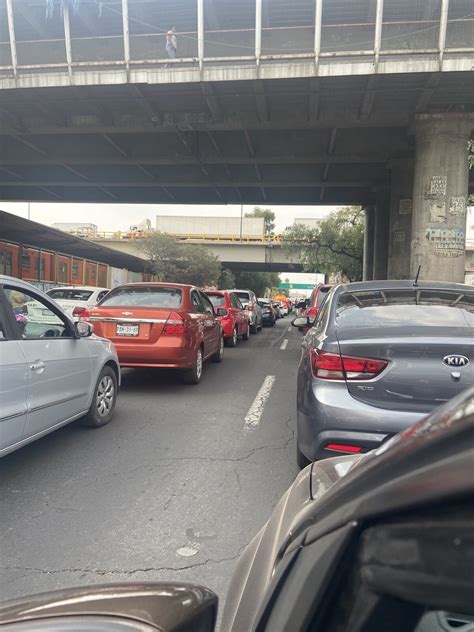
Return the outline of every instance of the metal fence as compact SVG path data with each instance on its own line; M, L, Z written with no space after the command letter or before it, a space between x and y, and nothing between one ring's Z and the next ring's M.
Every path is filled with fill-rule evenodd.
M37 0L0 0L0 70L1 74L47 68L68 68L71 74L74 68L113 65L127 66L179 64L203 65L208 63L240 60L258 62L281 58L338 56L403 54L440 53L440 61L447 50L474 50L474 0L291 0L142 0L82 0L78 2ZM177 49L176 59L168 59L166 48L166 34L174 26L176 31Z

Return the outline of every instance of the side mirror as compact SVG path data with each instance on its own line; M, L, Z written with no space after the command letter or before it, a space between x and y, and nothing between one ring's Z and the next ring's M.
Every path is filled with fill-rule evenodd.
M216 316L226 316L227 314L227 310L223 308L218 308L216 311Z
M311 323L309 318L305 316L298 316L292 320L291 325L295 327L300 329L303 328L308 328L312 326L312 323Z
M93 332L93 325L85 321L77 321L74 325L75 334L79 338L83 338L90 337Z
M87 586L53 591L27 597L23 597L0 604L0 621L15 629L15 623L22 629L34 630L55 629L67 629L71 627L70 617L81 617L81 621L89 621L78 627L82 629L150 629L166 632L214 632L217 616L217 596L207 588L191 584L156 583L146 582ZM48 625L46 617L55 622Z

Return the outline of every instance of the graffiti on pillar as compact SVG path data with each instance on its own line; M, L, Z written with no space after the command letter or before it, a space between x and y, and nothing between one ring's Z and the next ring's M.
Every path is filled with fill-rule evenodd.
M393 232L393 243L396 244L401 244L405 243L406 238L406 234L404 230L396 230L394 231Z
M426 231L426 239L433 245L437 256L450 258L462 256L465 249L465 232L464 228L456 227L457 228L439 227L428 227Z
M449 197L449 214L453 216L464 216L466 213L466 199L463 197Z
M446 195L447 181L447 176L433 176L430 181L429 192L430 195L442 195L442 196Z
M407 198L405 199L400 199L399 202L399 214L402 215L407 215L412 213L412 200L411 198Z
M429 207L429 215L430 219L428 220L432 223L439 222L446 222L446 205L444 201L443 202L434 200L430 200L428 203Z

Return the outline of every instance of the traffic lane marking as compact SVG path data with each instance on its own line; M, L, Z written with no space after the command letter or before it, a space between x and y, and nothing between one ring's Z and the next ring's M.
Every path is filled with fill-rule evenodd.
M275 379L275 375L267 375L264 380L256 396L245 417L244 421L246 430L252 430L259 424L266 403L270 395Z
M280 347L280 350L285 350L288 344L289 340L287 339L285 339L282 343Z

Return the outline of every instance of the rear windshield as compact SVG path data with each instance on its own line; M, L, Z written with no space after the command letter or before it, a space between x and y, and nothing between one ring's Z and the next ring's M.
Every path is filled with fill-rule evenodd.
M133 287L118 288L112 291L100 302L100 306L117 307L125 306L130 307L180 308L182 301L182 290L178 288L166 287L137 286Z
M242 302L246 303L250 302L250 298L248 292L243 292L236 291L238 292L234 292L234 293L241 301Z
M89 290L73 289L66 289L54 289L47 292L48 296L55 300L65 300L86 301L90 298L94 291Z
M336 310L337 324L339 328L372 327L387 326L427 326L474 327L474 292L451 291L413 288L414 289L365 291L342 294L338 299Z
M327 294L331 288L327 287L329 288L321 288L318 294L317 299L316 305L317 307L321 307L323 303L327 296Z
M207 294L208 297L214 307L225 307L226 303L225 296L221 295L217 295Z

